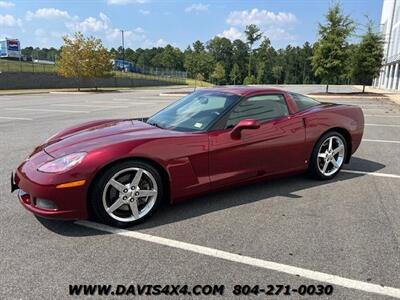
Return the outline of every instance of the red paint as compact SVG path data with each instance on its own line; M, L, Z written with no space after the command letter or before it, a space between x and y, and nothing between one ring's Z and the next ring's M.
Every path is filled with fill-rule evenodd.
M22 205L33 213L44 217L66 219L83 219L87 217L87 201L88 189L97 172L109 164L121 159L130 158L141 158L153 161L167 172L170 183L170 202L179 202L191 197L234 184L238 184L305 171L313 148L320 136L330 129L337 128L347 131L351 139L351 155L355 152L361 141L364 125L363 113L359 107L346 105L323 104L298 113L296 104L286 92L279 90L248 87L236 88L218 88L218 90L237 94L245 97L269 93L280 93L284 95L291 115L274 120L261 123L253 120L242 120L235 128L196 133L171 131L157 128L139 121L129 120L104 120L85 123L60 132L44 144L37 147L29 159L21 164L16 171L16 182L18 187L30 195L31 202L21 201ZM71 153L84 151L88 153L82 163L66 173L58 174L48 174L37 171L38 167L48 161ZM31 200L36 198L42 198L54 201L58 210L46 210L37 208ZM84 179L88 184L79 187L60 189L55 188L57 184Z

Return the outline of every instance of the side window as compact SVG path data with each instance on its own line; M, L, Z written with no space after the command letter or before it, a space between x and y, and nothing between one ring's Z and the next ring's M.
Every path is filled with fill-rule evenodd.
M287 105L283 95L277 94L269 94L267 95L262 95L250 97L237 105L232 111L229 116L227 121L226 128L231 128L235 126L240 120L247 119L255 119L261 121L265 121L275 119L280 117L289 115Z
M302 94L290 93L291 96L297 105L299 111L305 110L306 109L320 104L321 103L311 98L301 95Z

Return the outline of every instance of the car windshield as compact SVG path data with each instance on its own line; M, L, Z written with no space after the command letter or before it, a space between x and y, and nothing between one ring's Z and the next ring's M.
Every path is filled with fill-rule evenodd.
M209 91L197 91L176 102L157 113L147 120L147 123L157 127L172 130L189 132L194 131L206 131L218 118L222 114L234 105L240 98L240 96L233 94L223 92Z

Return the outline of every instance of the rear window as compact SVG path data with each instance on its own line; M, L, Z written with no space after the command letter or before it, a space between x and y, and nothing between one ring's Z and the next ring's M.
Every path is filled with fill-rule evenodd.
M291 96L297 105L299 111L301 111L320 104L318 101L303 95L295 93L290 93Z

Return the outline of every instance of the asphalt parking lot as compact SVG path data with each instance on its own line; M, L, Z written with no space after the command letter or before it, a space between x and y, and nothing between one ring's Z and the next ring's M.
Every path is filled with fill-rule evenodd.
M40 221L21 207L15 194L10 194L9 177L11 172L37 145L56 132L68 126L89 120L105 118L131 118L148 116L180 97L159 97L160 92L188 90L179 88L145 88L130 91L81 95L70 93L0 96L0 150L2 161L0 168L0 240L0 299L35 299L40 298L67 299L69 284L225 284L227 298L233 298L230 292L235 284L261 285L278 284L297 286L332 281L334 288L333 295L325 298L336 299L390 299L384 294L400 295L400 107L388 100L339 98L326 101L354 104L361 106L366 117L364 140L349 165L332 181L320 182L301 175L228 190L199 198L178 205L165 207L145 223L125 231L118 231L103 227L99 230L91 228L94 223ZM321 90L325 87L289 86L288 89L304 93ZM234 261L238 254L243 257L243 261ZM292 275L289 271L290 267L297 267ZM250 257L258 259L252 265ZM198 249L194 245L204 246Z

